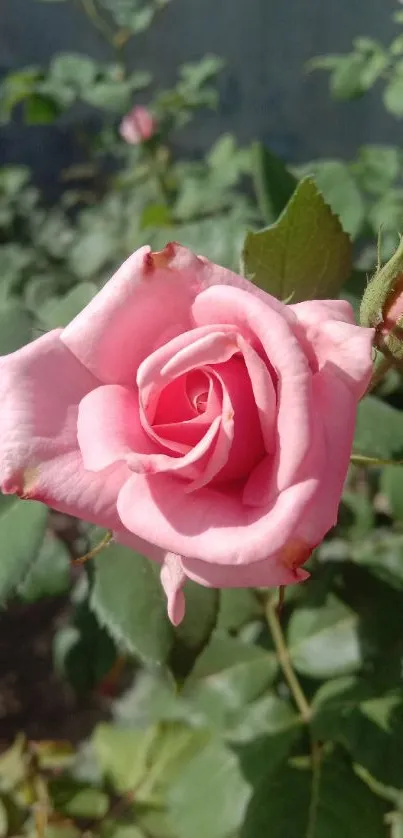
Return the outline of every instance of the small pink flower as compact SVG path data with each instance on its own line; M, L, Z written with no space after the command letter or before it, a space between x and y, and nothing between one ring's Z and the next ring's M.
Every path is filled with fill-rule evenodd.
M122 138L129 144L137 145L151 138L154 134L156 130L156 122L150 111L145 107L140 105L133 107L131 111L125 115L120 124L119 132Z
M373 330L354 326L351 306L343 300L283 304L243 278L173 243L157 254L145 246L133 254L92 301L65 329L54 330L0 361L0 485L4 492L40 500L53 507L115 531L116 538L159 563L171 620L178 624L184 613L183 583L186 577L211 587L265 587L292 584L308 577L301 566L334 523L349 462L358 401L365 392L371 373Z

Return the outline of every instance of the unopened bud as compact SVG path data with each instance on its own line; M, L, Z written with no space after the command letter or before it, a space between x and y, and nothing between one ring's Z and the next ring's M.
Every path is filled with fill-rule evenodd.
M398 248L389 261L381 268L375 274L368 284L361 303L360 314L360 322L363 327L375 327L375 345L388 356L397 360L403 360L403 238L401 238Z
M122 138L129 144L137 145L149 139L155 134L156 128L156 122L153 116L148 109L144 106L139 105L132 108L132 110L125 115L120 124L119 130Z

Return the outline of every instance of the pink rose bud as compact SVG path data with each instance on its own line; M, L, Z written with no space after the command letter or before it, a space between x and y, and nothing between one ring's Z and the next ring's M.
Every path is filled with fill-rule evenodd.
M187 577L208 587L274 587L300 582L309 576L302 566L336 521L340 498L349 463L358 402L366 391L372 369L373 330L355 326L351 304L342 300L309 301L287 306L243 278L174 243L157 253L145 246L134 253L79 315L66 328L53 330L10 355L0 358L0 486L3 492L35 500L113 531L115 539L159 563L171 621L176 625L183 618L185 607L183 585Z
M150 111L145 107L140 105L133 107L131 111L126 115L121 122L119 130L122 138L129 144L137 145L151 138L154 134L156 130L156 122Z
M403 237L396 251L389 261L380 269L376 273L368 284L362 299L360 314L360 321L363 326L375 327L376 331L375 344L378 348L390 357L399 361L403 360Z

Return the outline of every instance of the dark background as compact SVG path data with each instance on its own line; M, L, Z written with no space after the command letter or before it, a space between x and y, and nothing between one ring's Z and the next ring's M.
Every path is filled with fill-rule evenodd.
M399 142L399 123L386 115L376 88L362 100L350 103L333 103L329 97L326 73L305 74L304 64L310 58L319 54L349 51L354 36L362 34L375 37L386 43L398 32L390 17L396 6L395 0L292 0L281 3L270 0L172 0L147 33L134 39L128 50L129 63L134 68L153 70L157 86L167 86L174 80L178 64L212 53L222 56L227 64L220 81L221 104L219 112L201 117L181 137L180 142L190 154L198 154L222 132L231 131L243 142L259 137L287 161L297 162L318 157L350 157L359 145L370 142ZM112 50L73 2L50 3L33 0L1 0L0 21L0 69L2 73L28 65L46 65L54 53L62 51L79 52L103 59L116 60ZM17 124L2 129L0 135L0 163L25 162L32 166L42 186L46 187L60 167L76 157L68 122L85 118L86 114L80 109L61 120L57 126L28 128Z

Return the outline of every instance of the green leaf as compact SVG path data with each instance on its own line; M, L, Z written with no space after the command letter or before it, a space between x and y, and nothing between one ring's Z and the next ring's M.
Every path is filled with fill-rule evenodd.
M120 824L116 822L114 822L109 825L107 830L102 830L102 838L146 838L146 836L137 826Z
M80 282L62 297L58 299L51 299L47 304L43 305L40 313L43 321L51 328L55 328L67 326L70 321L87 305L99 290L98 286L94 283L90 282Z
M403 838L403 812L393 812L388 814L387 818L387 822L390 826L390 838Z
M236 631L246 624L262 617L262 607L251 589L234 588L232 589L222 589L220 597L220 606L217 625L217 628L229 631Z
M82 93L82 98L89 104L96 108L103 109L121 114L128 110L131 104L132 88L129 81L98 81Z
M217 740L210 743L186 765L185 769L173 784L168 793L168 807L169 819L178 838L226 838L238 830L242 823L252 790L242 776L237 758L230 750Z
M403 116L403 74L399 73L393 76L384 89L383 98L386 109L388 111L395 116L399 118Z
M31 314L23 307L19 303L9 302L3 305L0 309L0 354L7 354L13 352L32 340L34 320Z
M382 470L380 485L380 490L387 498L389 507L394 518L403 521L403 468L398 466L385 466Z
M333 72L331 78L331 91L335 98L343 100L356 98L363 95L366 91L372 87L387 67L388 61L386 53L373 41L373 47L370 52L356 52L341 56L337 66Z
M391 585L398 590L403 590L403 535L386 530L374 529L369 537L353 545L349 558L356 564L368 568L375 576Z
M401 412L395 408L373 396L368 396L358 404L357 418L353 448L354 453L386 459L391 458L399 458L403 453L403 425Z
M395 187L389 187L370 208L368 215L368 219L376 235L381 228L386 231L393 233L393 253L399 241L397 232L400 228L400 224L403 210L403 189ZM382 239L382 256L385 262L389 257L384 257L384 248L387 241L387 237L385 234Z
M401 163L400 156L400 150L392 146L376 145L368 145L360 148L357 161L354 165L353 168L361 187L372 194L379 195L383 194L393 183L398 177L400 170Z
M293 196L276 224L256 233L247 234L244 245L243 260L246 275L251 278L262 288L283 301L291 298L293 302L309 299L336 297L349 273L351 265L351 246L348 237L343 231L339 221L325 202L312 179L306 178L299 183Z
M155 226L160 227L169 226L172 222L171 214L169 208L164 204L149 204L143 211L141 218L141 228L144 229Z
M355 838L359 835L369 838L385 838L383 819L384 811L383 803L373 795L367 787L354 773L351 767L339 756L335 755L324 763L321 772L317 805L312 808L312 775L308 768L286 765L262 780L258 785L249 807L239 838L305 838L309 835L318 838Z
M94 60L87 56L71 53L59 53L52 61L49 68L49 75L55 82L74 86L79 91L85 91L87 87L91 86L95 79L98 71L97 63Z
M365 205L361 193L353 176L348 166L340 160L326 160L312 165L307 164L304 168L307 174L312 173L319 189L332 210L340 219L343 228L354 240L360 232L365 219Z
M274 655L257 646L247 645L222 633L216 632L208 645L197 661L194 668L183 689L182 696L204 722L224 730L238 723L240 715L246 704L260 697L273 681L277 673L277 662Z
M91 739L96 756L102 771L112 783L114 790L120 793L135 791L147 775L152 749L158 735L158 728L154 726L145 730L122 728L106 723L100 723L95 729Z
M127 692L114 703L113 714L116 721L121 725L139 727L144 727L162 721L179 720L188 717L188 709L182 698L178 693L174 680L165 673L163 678L157 671L144 671L136 675L133 685Z
M371 685L361 680L350 678L340 678L325 684L316 694L313 704L314 714L312 723L315 735L326 740L340 743L348 750L354 762L363 767L375 778L385 785L401 790L403 782L403 765L401 757L401 745L403 733L403 701L398 692L393 692L377 695Z
M55 669L66 678L78 693L85 693L97 687L108 674L116 661L117 653L115 645L108 632L100 625L95 616L90 610L88 604L88 582L86 577L81 577L79 586L73 591L72 600L73 606L70 616L70 624L62 625L55 635L53 647Z
M330 594L323 606L316 608L302 606L293 612L288 629L288 646L292 662L297 671L313 678L321 679L352 672L361 666L361 655L358 631L358 617L352 610L334 596Z
M14 591L24 578L29 568L35 560L44 538L48 520L48 510L44 505L31 501L12 500L11 502L0 497L2 501L0 509L0 602L4 602Z
M40 71L36 67L28 68L7 74L0 87L0 122L4 123L8 121L15 106L22 102L34 92L38 81L41 75Z
M279 735L279 742L282 742L281 749L282 756L287 749L286 743L294 741L299 732L301 722L300 718L288 702L271 693L242 708L238 719L229 732L227 739L235 744L255 742L257 738L265 737L269 741L268 748L274 747L274 737ZM284 733L291 734L286 737L281 735Z
M170 663L176 675L185 676L192 667L196 657L208 642L217 621L219 605L219 593L217 589L209 588L199 585L189 579L184 586L186 605L185 616L181 624L174 631L174 645L170 659Z
M25 577L18 587L18 596L26 602L33 602L43 597L60 595L68 590L70 579L70 558L68 550L61 540L47 533L41 547L35 559L30 566Z
M68 817L82 819L102 819L106 814L109 807L109 799L107 795L99 789L88 786L84 786L67 777L63 777L51 781L48 787L51 800L55 809Z
M150 663L161 664L167 660L172 642L172 629L166 617L166 604L159 580L159 566L125 547L113 543L95 559L95 579L90 603L101 624L105 626L117 643L121 644L133 654Z
M27 185L30 179L30 170L25 166L5 166L0 169L0 192L4 192L9 198L13 198L17 197L19 192Z
M93 230L90 230L79 236L78 239L71 249L68 261L68 265L72 272L81 280L89 280L93 278L97 279L102 268L104 268L111 258L111 254L115 253L116 241L112 232L107 229L107 225L102 223L96 225Z
M26 752L26 744L24 736L19 735L11 746L0 755L0 791L7 793L11 792L25 780L29 770Z
M72 824L59 823L61 824L57 824L47 825L44 834L44 838L81 838L83 832ZM51 0L40 0L43 2L51 2ZM57 0L53 0L54 3Z
M33 93L26 98L24 105L24 109L25 119L28 125L45 124L49 124L55 121L62 112L58 103L50 96L39 93Z
M273 222L284 209L296 189L298 181L291 173L281 159L260 142L255 142L252 148L252 167L254 184L259 206L263 218L269 223Z
M211 732L201 729L193 729L181 723L170 722L159 726L149 757L149 765L148 770L143 780L137 787L136 800L141 803L156 806L163 806L168 792L172 785L186 771L189 761L200 752L203 747L211 740Z

